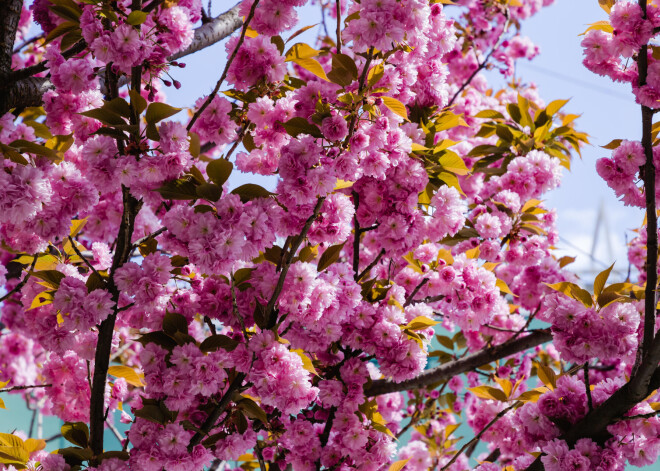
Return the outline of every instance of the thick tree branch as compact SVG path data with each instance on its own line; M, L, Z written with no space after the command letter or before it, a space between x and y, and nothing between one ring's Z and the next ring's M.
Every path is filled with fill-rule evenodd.
M23 0L0 0L0 12L3 12L0 16L0 78L4 80L10 73L13 50L17 29L21 14L23 4Z
M552 336L548 330L537 330L529 335L508 341L500 345L482 350L470 356L426 370L415 378L398 383L388 380L377 380L365 389L365 395L374 396L395 392L420 388L448 380L457 375L467 372L496 360L504 358L552 340Z
M95 456L100 455L103 451L103 438L105 415L104 404L103 400L107 378L113 333L118 310L119 291L114 283L114 275L118 269L129 260L132 252L131 240L135 224L135 220L141 206L141 201L136 200L130 193L129 189L122 185L123 203L123 213L118 235L115 253L113 259L109 287L115 307L113 313L100 324L95 359L95 363L90 402L90 446Z
M42 102L42 96L48 90L54 87L48 78L29 76L46 70L41 63L33 68L16 71L12 76L16 79L8 83L5 89L0 85L0 116L13 108L22 108L32 106L40 106ZM210 46L222 40L241 27L242 22L238 14L239 4L211 21L195 29L193 41L189 47L171 56L169 60L174 61ZM79 45L75 45L64 53L74 50ZM11 73L8 69L7 76ZM3 74L0 68L0 76Z
M242 26L243 22L238 12L242 1L234 7L218 16L209 22L195 29L192 43L185 49L169 57L170 60L177 60L183 57L203 49L220 41L229 36Z

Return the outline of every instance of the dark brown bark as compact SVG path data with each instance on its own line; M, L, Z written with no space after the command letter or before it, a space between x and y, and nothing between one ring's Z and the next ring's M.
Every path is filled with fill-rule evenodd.
M11 70L11 62L18 24L20 19L23 4L23 0L0 0L0 80L8 76Z
M468 372L478 367L523 351L551 340L552 336L548 330L537 330L528 335L511 340L494 347L485 349L467 357L426 370L415 378L398 383L388 380L377 380L365 389L365 395L371 396L426 387L436 383L446 381L457 375Z

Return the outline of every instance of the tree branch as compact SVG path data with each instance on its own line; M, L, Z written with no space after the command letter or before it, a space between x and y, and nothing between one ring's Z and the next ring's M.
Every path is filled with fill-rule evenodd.
M15 42L16 34L22 10L23 0L2 0L0 8L2 14L0 17L0 79L4 80L11 73L11 66L13 51L13 47Z
M508 341L498 346L487 348L467 357L426 370L415 378L398 383L391 380L377 380L365 389L365 396L376 396L388 393L420 388L448 380L457 375L467 372L496 360L504 358L552 340L549 330L537 330L529 335Z
M186 129L190 131L198 118L209 105L218 92L227 75L229 69L232 63L244 41L250 21L253 17L260 0L255 0L246 19L239 39L227 62L223 71L211 94L210 93L206 100L193 116Z
M482 62L478 67L468 78L455 93L450 100L446 106L446 107L450 107L455 101L461 93L471 82L475 78L477 74L487 66L490 58L495 52L497 50L501 43L505 33L508 28L509 24L509 17L507 12L506 21L502 31L499 36L495 44L491 50L486 56Z
M220 41L229 36L243 25L242 19L239 15L239 9L242 2L240 2L235 6L207 23L195 29L192 43L185 49L169 57L169 60L177 60L183 57L203 49Z
M292 260L314 221L317 218L324 201L325 201L325 197L319 197L319 198L311 216L307 220L304 225L300 235L291 243L291 247L285 263L283 264L277 284L269 301L265 309L266 317L268 322L267 327L271 328L276 324L277 318L275 311L275 305L283 288L287 273Z
M11 392L21 390L52 387L52 384L44 384L42 385L33 385L15 386L7 388L1 389L0 388L0 393Z
M512 405L501 411L471 440L465 444L463 446L441 470L444 471L448 469L463 453L469 446L478 442L483 434L498 421L511 410L519 404L518 401Z
M218 419L226 409L231 401L233 394L241 385L246 376L245 372L237 374L218 404L212 411L207 418L204 423L191 439L188 447L188 451L191 452L194 447L202 441L203 437L209 433L215 426Z
M21 108L31 106L40 106L42 102L42 95L54 86L49 79L44 77L33 77L29 76L45 70L45 68L39 70L31 68L32 74L20 70L15 72L14 81L9 81L5 88L0 84L0 116L13 108ZM195 29L193 41L189 47L169 57L168 60L174 61L210 46L222 40L233 33L237 29L241 27L242 22L238 14L239 4L211 21ZM75 45L63 54L73 50L79 45ZM8 76L11 71L7 71ZM0 68L0 76L2 75ZM28 77L19 79L21 77Z

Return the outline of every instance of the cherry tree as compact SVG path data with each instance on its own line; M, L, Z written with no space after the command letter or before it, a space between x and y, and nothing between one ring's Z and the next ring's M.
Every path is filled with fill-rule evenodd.
M639 275L608 285L610 268L585 283L569 270L573 258L556 256L556 212L541 201L589 138L574 126L577 116L563 111L566 100L544 101L535 87L513 79L516 61L534 59L539 49L520 33L521 23L553 0L318 0L318 38L311 45L299 40L312 26L298 24L297 11L307 0L245 0L215 18L198 0L34 0L4 0L0 22L0 149L3 155L0 191L0 277L6 292L0 300L0 393L21 394L30 407L63 420L62 434L71 446L49 453L31 431L0 434L0 465L3 469L188 471L220 468L318 470L616 470L655 462L660 452L660 369L660 337L656 336L657 229L655 157L659 127L652 122L660 97L660 60L652 40L660 31L660 4L598 0L608 17L589 26L583 41L586 68L629 84L642 111L642 141L616 139L606 146L613 156L598 161L597 170L625 204L646 209L646 219L628 254ZM227 59L214 88L184 110L167 104L167 87L196 87L176 79L187 57L226 38ZM269 176L274 187L235 183L237 174ZM488 69L511 80L498 91L488 84ZM116 433L121 449L104 449L105 434Z

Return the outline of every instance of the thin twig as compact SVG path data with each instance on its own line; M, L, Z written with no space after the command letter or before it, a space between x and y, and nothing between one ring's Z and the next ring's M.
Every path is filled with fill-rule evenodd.
M231 273L230 287L231 291L232 301L232 311L234 315L238 321L242 331L244 337L244 341L247 343L249 338L247 332L243 318L239 315L238 309L235 289L234 280L234 275L235 274Z
M428 283L429 279L430 278L426 277L415 287L411 294L407 298L403 307L407 307L408 306L413 302L414 298L426 283Z
M512 405L501 411L478 433L475 437L464 445L440 471L444 471L448 469L463 453L466 449L474 443L478 442L483 434L498 421L511 410L515 407L521 403L517 402Z
M283 288L284 284L291 262L303 240L304 240L311 226L316 219L325 200L325 197L319 197L316 205L311 216L307 220L299 236L291 243L291 247L288 255L282 267L279 278L272 295L265 309L266 317L268 321L267 328L272 328L278 319L275 313L275 305Z
M455 101L465 88L469 85L479 72L485 68L488 64L489 59L496 51L499 47L501 43L505 33L508 28L509 24L509 17L507 13L506 18L507 18L503 28L494 46L475 70L454 94L451 99L445 107L450 107Z
M238 373L230 385L218 404L209 415L204 423L191 439L188 446L189 453L196 445L200 443L205 435L207 435L210 430L214 428L218 419L226 409L231 401L233 394L241 385L246 376L246 373Z
M337 38L336 43L337 54L341 53L342 42L341 35L341 0L336 0L336 34Z
M20 52L23 48L32 43L35 42L44 37L44 33L37 35L25 40L14 48L13 53L14 54Z
M120 443L122 443L123 442L125 438L123 438L122 439L121 434L117 428L111 423L106 420L106 424L108 427L113 433Z
M228 73L230 67L244 41L247 32L248 26L253 17L260 0L255 0L243 25L240 37L226 64L222 74L211 93L203 104L193 116L186 129L190 131L194 124L204 111L210 104L217 94Z
M0 393L10 392L14 391L23 390L52 387L54 385L50 384L44 384L42 385L33 385L15 386L7 388L1 389L0 388Z
M584 378L586 394L587 395L589 411L593 411L593 404L590 386L589 371L589 364L590 363L586 362L583 367L584 371Z
M373 268L378 264L384 255L385 253L385 249L381 249L381 250L376 257L354 280L359 282L372 268Z
M68 238L71 244L74 251L92 271L94 273L102 279L103 279L100 274L87 258L82 254L78 248L77 249L76 243L72 237L68 235Z
M259 463L260 471L267 471L261 448L258 442L257 443L254 448L256 452L258 460Z
M356 191L352 191L353 200L355 209L354 216L354 230L353 253L353 259L352 261L354 276L358 277L359 263L359 251L361 232L357 214L359 205L359 195Z
M167 227L161 227L161 228L154 232L146 236L139 239L132 245L131 249L132 251L139 247L140 245L149 240L155 238L160 235L166 231L167 231Z

